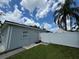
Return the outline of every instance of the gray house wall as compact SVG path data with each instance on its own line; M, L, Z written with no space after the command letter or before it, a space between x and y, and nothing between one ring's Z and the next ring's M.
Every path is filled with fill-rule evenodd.
M1 27L0 29L0 44L1 42Z
M72 47L76 47L79 48L79 32L66 32L62 33L40 33L41 40L44 42L55 44L63 45Z
M10 27L10 33L9 37L8 46L7 50L9 50L20 47L27 45L33 44L34 43L38 41L39 39L39 31L38 31L31 29L18 26L16 26L10 25L11 29Z
M16 23L14 22L6 21L2 24L1 33L1 44L0 49L1 47L0 52L1 52L13 49L21 47L28 45L33 44L39 41L40 40L39 33L44 32L50 32L48 31L39 29L38 27L34 27L28 26L21 24Z
M1 21L0 23L0 44L1 42Z
M17 48L28 45L33 44L39 41L40 39L39 34L42 32L50 32L48 31L39 29L39 28L28 26L21 24L16 23L8 21L5 21L4 24L3 23L1 29L0 27L1 31L1 36L0 34L1 38L1 40L0 38L1 42L0 45L1 43L0 48L0 52L1 52L13 49Z
M3 47L5 51L7 48L9 35L10 31L10 27L9 26L5 24L1 29L1 44Z

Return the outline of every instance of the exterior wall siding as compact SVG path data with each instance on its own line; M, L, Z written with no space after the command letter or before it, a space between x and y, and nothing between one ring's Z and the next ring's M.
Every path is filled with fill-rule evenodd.
M0 28L0 44L1 42L1 26Z
M72 47L76 47L79 48L79 32L65 32L63 33L41 33L40 36L42 41L45 42L55 44L63 45Z
M10 27L6 25L4 25L5 27L1 29L1 46L3 46L3 50L6 50L7 48L9 35L10 29Z
M7 46L9 46L8 49L9 50L16 48L22 47L23 46L32 44L39 40L39 35L38 31L37 31L30 29L17 26L12 26L11 25L12 29L11 39L9 39L10 41L9 45Z

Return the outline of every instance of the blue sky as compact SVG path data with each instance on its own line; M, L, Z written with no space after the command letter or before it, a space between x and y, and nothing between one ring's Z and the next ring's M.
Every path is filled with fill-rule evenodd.
M46 29L51 31L55 31L58 29L57 25L53 22L54 16L53 15L54 11L59 7L56 7L59 2L64 3L64 0L0 0L0 12L3 12L4 14L5 15L1 16L1 20L3 21L6 20L15 22L22 23L28 25L33 25L31 26L36 25L37 25L37 26L46 28ZM79 3L79 0L76 0L77 3Z

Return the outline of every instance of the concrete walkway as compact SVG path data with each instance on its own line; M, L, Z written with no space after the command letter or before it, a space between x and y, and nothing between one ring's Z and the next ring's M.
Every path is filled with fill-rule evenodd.
M6 58L16 54L26 49L29 49L38 45L43 44L41 43L37 44L33 44L29 46L25 46L22 48L17 49L3 54L1 56L0 54L0 59L6 59Z
M44 43L39 43L37 44L32 44L29 46L23 46L24 49L29 49L41 44L42 44Z
M20 49L17 49L13 51L5 53L1 55L0 54L0 59L6 59L6 58L18 53L26 49L22 48L18 48Z

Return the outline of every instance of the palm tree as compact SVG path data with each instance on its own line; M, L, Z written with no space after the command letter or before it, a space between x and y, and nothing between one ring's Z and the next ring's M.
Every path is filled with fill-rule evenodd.
M76 23L79 27L79 7L74 6L76 5L76 4L74 0L65 0L65 3L63 4L59 3L58 6L58 8L60 4L61 6L61 8L55 11L54 15L55 15L54 21L59 27L60 28L65 29L63 30L67 30L67 23L66 22L68 18L66 17L74 17L76 19ZM69 20L72 21L72 19ZM71 21L70 23L72 23Z

